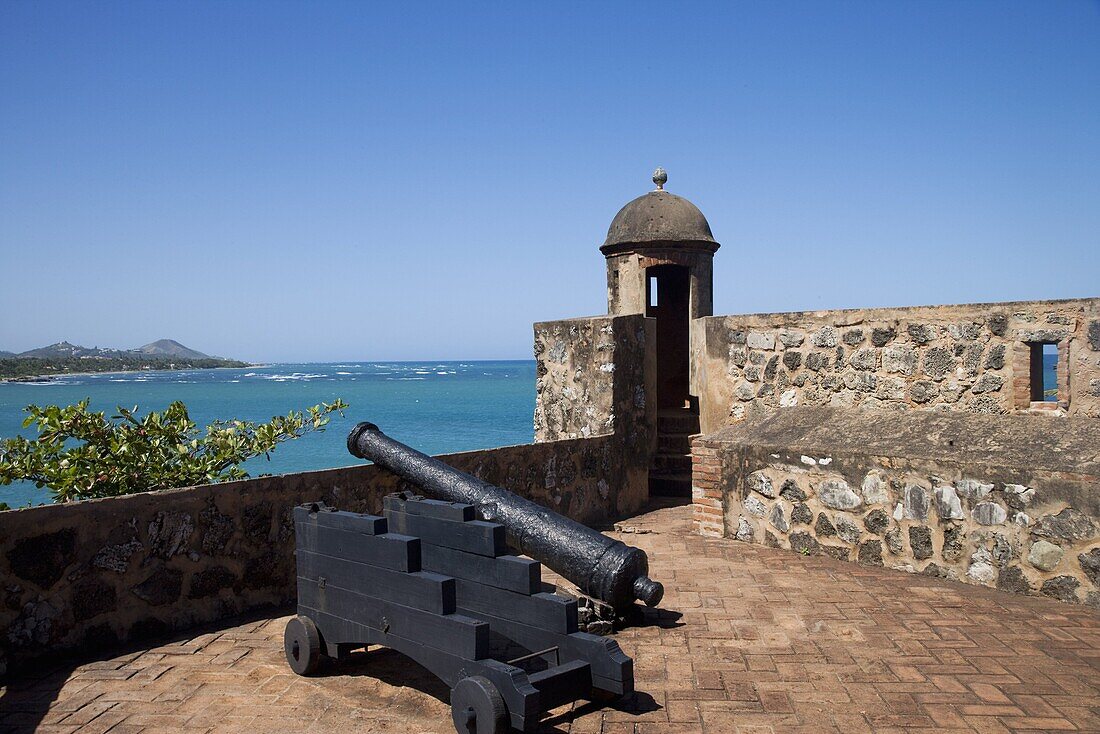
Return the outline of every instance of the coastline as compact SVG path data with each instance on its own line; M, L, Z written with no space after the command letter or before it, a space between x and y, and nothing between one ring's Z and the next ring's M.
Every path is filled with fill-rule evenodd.
M55 373L21 377L0 377L0 384L39 384L52 382L57 378L78 377L83 377L99 375L116 375L175 372L198 371L244 369L269 367L271 364L248 364L241 366L195 367L151 369L141 369L119 370L69 372Z

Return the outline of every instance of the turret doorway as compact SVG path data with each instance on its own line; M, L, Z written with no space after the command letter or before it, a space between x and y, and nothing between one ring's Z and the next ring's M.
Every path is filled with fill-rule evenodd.
M689 393L690 355L689 337L691 273L687 267L673 264L654 265L646 269L646 315L656 319L657 446L650 472L650 493L656 495L691 497L691 436L699 430L697 406Z
M647 268L646 316L655 318L657 323L656 365L657 371L657 403L659 409L681 409L689 406L689 317L690 278L688 268L678 265L665 264Z

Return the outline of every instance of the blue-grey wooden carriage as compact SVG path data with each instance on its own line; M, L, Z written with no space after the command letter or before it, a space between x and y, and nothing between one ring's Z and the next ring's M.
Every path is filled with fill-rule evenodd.
M614 640L577 631L577 601L557 593L542 580L539 562L509 553L503 525L476 520L473 506L399 494L384 498L384 517L337 511L320 503L295 507L298 613L287 625L284 648L291 668L302 676L314 673L323 657L340 659L354 649L370 645L387 646L415 660L451 687L452 716L458 732L476 733L535 730L544 712L581 698L605 700L633 692L633 664ZM491 634L497 649L502 638L520 649L521 655L505 662L490 655Z

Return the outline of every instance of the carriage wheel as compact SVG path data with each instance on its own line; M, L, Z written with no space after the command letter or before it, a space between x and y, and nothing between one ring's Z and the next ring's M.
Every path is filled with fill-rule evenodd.
M303 676L312 675L317 669L321 659L322 653L320 634L315 624L310 618L303 616L298 616L291 619L287 624L284 634L284 648L287 660L292 670L296 673Z
M507 710L499 691L487 678L480 676L472 676L460 680L451 692L452 719L458 734L504 734L509 731Z

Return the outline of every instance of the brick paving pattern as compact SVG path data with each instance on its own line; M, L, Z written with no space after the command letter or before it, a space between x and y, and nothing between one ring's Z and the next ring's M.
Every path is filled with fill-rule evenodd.
M551 713L542 731L593 734L692 732L758 734L765 732L959 732L1100 731L1100 613L1047 599L1024 598L928 578L690 534L690 507L656 509L623 524L652 532L622 536L649 552L655 577L666 583L665 612L647 614L645 624L616 633L621 646L635 660L637 695L610 709L583 702ZM285 617L242 624L99 662L23 675L0 691L0 730L129 734L161 732L452 732L446 689L435 677L393 652L375 648L308 680L288 670L280 646Z

